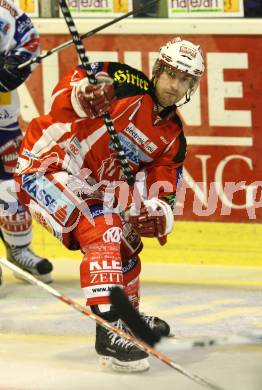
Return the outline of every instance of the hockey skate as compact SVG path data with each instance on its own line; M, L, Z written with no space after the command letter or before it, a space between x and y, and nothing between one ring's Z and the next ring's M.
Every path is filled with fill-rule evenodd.
M141 316L147 324L152 330L157 332L161 337L173 337L173 333L172 335L171 332L169 324L165 321L159 318L159 317L144 315L146 314L141 313Z
M16 265L22 269L28 272L43 282L48 283L52 283L52 277L51 273L53 269L51 262L37 255L33 252L29 246L11 246L4 242L6 248L7 260ZM23 279L19 274L15 273L13 274L19 279Z
M150 367L148 360L148 354L138 348L133 344L112 331L108 330L97 324L96 327L96 339L95 348L97 353L101 356L100 361L102 367L111 369L116 372L129 373L142 372L148 370ZM113 323L116 327L124 330L125 332L130 334L130 331L120 319L117 322Z

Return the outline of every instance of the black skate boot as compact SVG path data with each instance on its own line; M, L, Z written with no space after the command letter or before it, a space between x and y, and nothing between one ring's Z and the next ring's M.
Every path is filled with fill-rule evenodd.
M37 255L33 252L29 246L11 246L4 242L6 249L7 256L7 260L8 260L22 269L28 272L43 282L48 283L52 283L52 277L51 273L53 269L52 264L48 260ZM19 279L24 279L18 274L14 273L15 277Z
M148 360L148 354L138 348L133 344L112 331L108 330L97 324L96 327L96 339L95 348L97 353L101 356L100 360L102 368L111 368L113 371L130 373L137 372L142 372L148 370L150 366ZM107 312L104 316L104 313L97 313L97 311L93 310L94 306L91 309L96 313L111 323L118 328L123 329L125 332L130 334L130 330L124 324L120 318L115 322L116 315L111 312ZM113 317L114 321L110 321Z
M165 321L159 318L159 317L144 315L146 314L141 313L141 315L144 320L151 329L155 331L161 336L168 337L172 337L174 336L171 332L169 324Z

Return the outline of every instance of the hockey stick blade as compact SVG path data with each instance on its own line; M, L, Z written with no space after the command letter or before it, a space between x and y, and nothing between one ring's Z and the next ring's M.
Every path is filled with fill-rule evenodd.
M149 345L153 347L157 343L160 341L161 337L156 331L153 331L143 319L139 313L133 306L130 302L128 298L120 287L114 287L111 291L110 296L111 302L113 307L120 317L130 329L135 336L143 341Z
M165 356L160 352L152 348L161 339L160 335L151 329L145 322L141 317L138 311L133 307L128 298L124 292L120 287L113 287L110 293L110 297L111 303L113 307L118 313L120 317L134 334L136 338L140 339L144 343L150 346L147 351L172 368L199 384L213 390L224 390L219 386L218 386L199 376L188 372L184 368Z
M258 345L262 345L262 334L233 334L233 335L217 337L207 337L196 339L191 340L185 339L176 339L169 342L172 344L172 350L177 351L188 351L196 349L231 346L237 347L243 345L251 346Z

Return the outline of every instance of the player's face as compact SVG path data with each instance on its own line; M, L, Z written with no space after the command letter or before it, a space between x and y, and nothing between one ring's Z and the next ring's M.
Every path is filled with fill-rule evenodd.
M160 75L157 80L155 86L155 93L159 103L163 107L171 106L175 104L181 100L185 96L187 91L194 85L194 77L190 75L178 71L174 71L164 70Z

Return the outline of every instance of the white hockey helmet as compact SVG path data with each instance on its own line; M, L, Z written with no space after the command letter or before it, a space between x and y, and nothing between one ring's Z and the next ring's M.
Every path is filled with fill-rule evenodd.
M204 72L205 68L204 63L203 54L200 46L185 40L183 40L179 37L178 37L170 41L164 46L160 48L158 59L157 63L158 62L176 70L187 73L198 78L200 78Z

